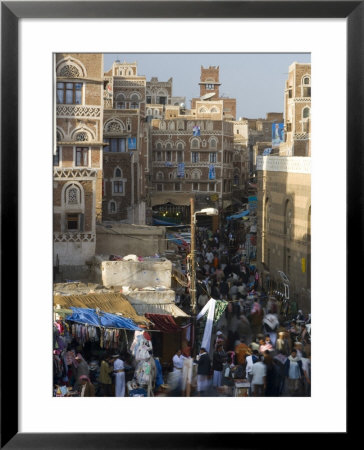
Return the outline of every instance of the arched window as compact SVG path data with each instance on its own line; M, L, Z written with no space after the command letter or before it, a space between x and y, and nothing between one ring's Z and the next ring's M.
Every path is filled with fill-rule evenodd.
M201 177L201 172L198 170L193 170L191 173L191 179L200 179Z
M310 123L309 125L310 119L310 109L307 105L307 107L303 108L302 113L302 132L306 132L306 133L310 131Z
M159 141L156 145L156 149L162 149L162 145Z
M206 107L201 107L199 111L201 113L207 113L208 111Z
M77 188L69 188L67 191L67 203L70 204L79 204L79 192Z
M198 139L193 139L191 142L191 148L199 148L200 144Z
M65 65L59 70L58 75L58 76L62 77L73 78L77 78L81 76L79 69L74 65L68 64L70 65Z
M167 142L165 147L167 150L171 150L172 148L172 144L169 142Z
M116 213L116 205L115 201L111 200L109 203L109 213Z
M163 121L161 121L160 124L160 129L162 130L166 130L166 123Z
M125 95L121 93L120 93L116 95L115 100L115 105L116 109L126 109L127 106L126 103Z
M174 131L175 129L175 125L174 121L171 121L169 124L169 130L170 130Z
M306 75L302 78L302 88L301 86L302 92L302 97L311 97L311 80L310 76Z
M311 77L307 76L303 78L303 85L310 85L310 78Z
M123 131L123 127L121 123L118 121L111 121L107 123L105 127L105 132L108 133L120 133Z
M112 191L113 195L124 195L124 191L125 191L124 187L125 179L122 178L123 174L121 169L117 166L114 170L114 177L112 181Z
M88 141L89 139L88 134L85 132L80 132L75 135L75 140L78 141Z
M211 113L217 113L220 111L215 107L214 106L211 110Z
M302 118L305 119L309 118L310 114L310 109L309 107L305 107L302 112Z
M131 103L130 106L131 109L138 109L139 107L140 98L138 94L135 93L130 96Z
M179 150L183 150L184 146L185 145L181 142L178 142L176 146L177 149Z
M82 197L81 196L81 191L80 187L74 184L72 184L66 188L65 193L65 202L66 206L81 206Z
M213 138L211 139L210 140L210 147L212 148L216 148L217 146L217 140Z
M164 179L164 175L163 172L157 172L156 176L157 180L162 180Z
M87 77L87 72L85 67L82 62L77 59L68 56L60 61L59 60L56 67L57 77L74 78Z

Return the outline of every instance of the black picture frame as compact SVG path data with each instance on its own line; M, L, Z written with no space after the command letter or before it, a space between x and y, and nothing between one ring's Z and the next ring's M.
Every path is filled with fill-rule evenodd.
M102 433L57 434L53 433L18 433L18 367L16 353L19 343L14 337L19 329L14 320L18 315L17 293L18 275L16 270L11 271L7 268L17 268L19 255L18 236L18 70L18 21L23 18L245 18L347 18L347 24L347 242L347 300L355 295L355 284L361 279L363 263L357 262L353 248L362 250L363 220L363 172L364 114L363 88L364 72L364 8L363 1L210 1L207 9L205 1L134 1L109 2L17 1L1 2L1 263L1 448L12 449L90 449L189 448L256 448L282 443L280 434L250 433L192 433L188 433L188 420L175 416L185 433L111 433L106 436ZM347 433L335 433L335 442L340 445L350 437L348 420ZM11 346L7 340L8 332L12 333ZM320 434L316 433L315 444ZM300 446L305 441L301 437ZM9 323L9 316L14 319ZM266 416L262 410L262 418Z

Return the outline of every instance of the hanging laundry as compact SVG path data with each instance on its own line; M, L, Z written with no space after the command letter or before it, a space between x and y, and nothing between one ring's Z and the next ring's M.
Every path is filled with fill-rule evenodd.
M193 127L193 136L200 136L200 127L196 125L196 126Z
M207 313L207 318L203 336L202 340L201 347L205 348L207 352L208 352L210 348L212 328L213 324L215 308L216 300L211 298L197 316L196 319L197 321Z

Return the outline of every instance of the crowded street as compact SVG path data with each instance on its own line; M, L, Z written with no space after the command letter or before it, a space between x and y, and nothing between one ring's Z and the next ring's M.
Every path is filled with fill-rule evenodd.
M259 64L266 64L270 55L259 54L215 55L156 55L151 68L145 55L126 55L137 60L121 61L116 53L59 54L55 56L57 109L53 166L54 190L53 341L53 396L58 397L310 397L311 393L311 68L310 54L282 54L275 57L277 78L267 78L279 100L271 104L264 96L259 110L256 98L248 105L245 87L232 79L230 67L235 67L243 80L247 67L258 81L265 71L255 72ZM186 72L178 87L184 95L174 95L174 82L181 73L168 63L172 58L177 65L185 61L195 69ZM169 71L159 80L154 71L165 66ZM222 85L233 93L231 97L222 91Z
M197 319L205 316L205 321L197 320L195 331L188 326L190 339L184 338L171 359L162 366L158 356L153 354L153 331L135 331L129 348L124 347L122 353L110 351L84 351L85 344L88 339L83 330L77 330L72 322L59 320L55 321L57 349L65 349L68 339L67 350L64 354L64 365L59 357L55 373L55 395L78 396L263 396L271 397L300 396L310 396L310 314L297 310L291 305L287 313L283 308L284 303L282 298L262 288L260 274L254 265L248 262L243 243L239 244L234 229L228 226L214 232L205 227L197 227L196 239L197 251L196 263ZM180 288L178 303L187 313L191 313L191 297L187 286L182 293ZM92 337L91 328L87 327L87 334ZM212 302L215 304L211 315ZM80 338L84 345L79 346Z

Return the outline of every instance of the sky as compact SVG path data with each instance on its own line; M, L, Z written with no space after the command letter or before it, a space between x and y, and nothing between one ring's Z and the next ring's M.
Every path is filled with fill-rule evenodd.
M153 53L141 53L137 54L125 53L104 54L104 70L108 71L116 59L122 62L138 62L138 75L145 75L148 81L153 77L157 77L159 81L166 81L172 77L173 81L172 95L186 97L186 107L190 108L190 100L195 97L199 97L199 86L201 67L220 66L220 95L237 99L237 109L236 118L242 117L249 118L264 118L268 112L283 112L285 82L287 78L289 65L296 61L302 63L311 61L311 55L307 53L290 54L286 53L229 53L214 54L210 53L175 53L171 54Z

